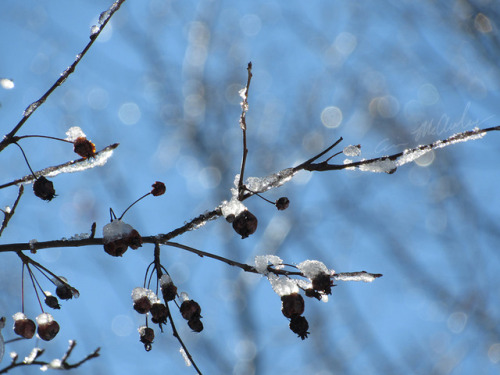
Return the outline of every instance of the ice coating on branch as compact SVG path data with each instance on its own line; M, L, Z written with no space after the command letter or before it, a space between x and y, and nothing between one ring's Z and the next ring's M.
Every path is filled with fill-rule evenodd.
M292 179L292 178L296 172L294 172L293 168L287 168L276 173L260 178L254 177L250 177L246 179L245 184L250 191L255 192L261 193L266 191L270 189L279 187Z
M90 36L91 38L95 37L100 31L100 26L98 25L94 25L91 27Z
M344 155L351 157L355 157L360 155L361 154L361 150L359 145L350 145L346 147L343 150Z
M113 154L113 150L109 149L98 153L94 158L89 158L77 163L60 168L55 170L49 171L45 173L45 170L40 171L39 174L48 177L52 177L62 173L71 173L83 171L89 169L96 167L103 166Z
M378 160L370 163L368 164L363 164L359 166L360 171L365 171L377 173L390 173L395 170L397 166L395 162L387 158L387 159Z
M82 233L78 234L75 234L68 239L68 240L72 241L73 240L82 240L90 238L90 234L88 233Z
M8 90L13 89L15 85L13 80L6 78L1 78L0 81L0 86L5 89Z
M4 209L5 213L9 214L10 212L11 214L11 208L10 206L6 206Z
M282 267L283 260L279 257L275 255L261 255L255 257L255 267L257 271L258 272L262 274L268 274L267 266L270 264L278 268Z
M306 278L312 279L321 274L327 274L329 275L334 273L334 271L327 268L325 264L319 261L315 260L306 260L297 265L297 267L303 274Z
M392 160L389 157L366 164L360 165L359 169L363 171L392 173L397 169L395 168L414 161L432 150L442 148L459 143L468 141L481 139L486 135L486 131L483 130L476 127L472 130L455 134L444 140L439 140L429 145L422 145L415 148L404 150L402 155Z
M74 126L70 128L65 133L67 137L65 139L71 142L74 142L77 138L82 137L86 137L85 133L83 132L81 128L77 126Z
M5 349L5 345L3 337L1 332L5 325L5 321L6 321L5 317L1 317L0 320L0 364L2 360L4 355Z
M376 278L375 276L369 273L365 272L356 272L358 273L337 274L334 276L335 280L346 281L356 281L371 282L375 280Z
M299 293L299 288L296 280L285 277L280 277L274 274L269 274L268 279L274 291L280 296L288 295L294 293Z
M108 11L105 11L100 14L99 21L98 20L99 25L103 25L109 18L111 14L110 10L106 10Z
M180 347L179 351L181 354L184 360L187 367L191 366L191 362L183 347Z
M51 279L54 284L57 288L59 286L63 286L67 285L67 280L66 278L62 276L58 276L58 278L55 278L55 277Z
M62 366L62 361L59 359L53 359L48 365L44 365L40 367L41 372L42 371L46 371L49 369L57 369L64 370L64 368Z
M126 237L132 232L133 228L130 224L125 223L118 219L117 219L107 224L103 227L103 242L108 243L118 239Z
M223 216L227 218L228 216L232 214L232 215L236 216L247 209L245 205L240 201L238 200L237 195L237 190L235 189L231 189L232 195L231 199L228 201L223 201L221 205L221 209Z
M31 364L37 357L43 353L43 350L37 347L33 348L29 355L26 357L25 357L23 362L27 364Z
M179 296L179 297L181 301L181 302L188 301L189 299L189 295L185 292L181 292Z
M37 100L36 102L34 102L27 107L23 113L23 116L26 117L30 116L33 111L37 109L40 104Z

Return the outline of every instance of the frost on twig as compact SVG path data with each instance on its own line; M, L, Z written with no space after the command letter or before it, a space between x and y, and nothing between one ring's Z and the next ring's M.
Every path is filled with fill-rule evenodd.
M73 340L69 340L69 347L60 359L54 359L50 362L38 360L39 358L44 352L44 350L37 347L33 348L29 355L25 357L22 362L17 362L18 357L17 353L11 353L11 363L7 367L0 369L0 374L6 373L10 370L17 367L23 367L33 365L41 366L39 370L45 371L49 369L68 370L76 368L88 361L99 356L100 347L98 348L81 360L73 364L68 363L67 361L77 343Z
M375 274L369 273L365 271L360 271L362 272L352 272L338 273L333 276L334 280L345 281L356 281L371 282L378 278L382 276L381 274Z
M43 176L52 177L62 173L70 173L79 172L96 167L99 167L105 165L109 158L113 155L113 150L120 144L115 143L96 153L94 158L83 158L48 168L35 172L36 177ZM30 174L22 178L0 186L0 189L17 184L24 184L31 183L34 178L32 174Z
M476 128L472 130L454 134L446 139L437 141L427 145L421 145L414 148L407 149L399 153L388 156L354 162L349 161L343 164L328 164L330 158L322 162L314 162L319 158L325 154L339 143L343 139L341 138L333 145L314 157L294 168L295 172L302 169L309 171L325 171L357 168L363 171L393 173L399 167L415 160L432 150L442 148L462 142L466 142L483 138L488 132L500 130L500 126L482 129ZM351 156L353 150L347 150L347 156Z

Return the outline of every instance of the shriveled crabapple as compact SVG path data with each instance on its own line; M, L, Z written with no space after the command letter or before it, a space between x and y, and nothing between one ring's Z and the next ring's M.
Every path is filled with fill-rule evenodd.
M298 293L290 293L292 294L285 295L281 297L282 305L282 312L285 317L290 318L294 316L303 314L305 306L304 300L302 296Z
M157 303L152 304L152 305L150 309L151 319L153 323L159 324L161 329L161 324L166 324L168 316L168 311L165 305L162 303L157 302Z
M145 314L149 312L154 303L158 302L158 299L153 291L142 287L137 287L133 289L131 296L133 301L133 307L137 312L141 314Z
M333 286L333 282L331 279L329 274L321 273L312 278L312 286L314 290L321 292L323 292L328 295L331 295L331 287Z
M83 158L87 159L88 158L95 158L96 147L95 146L92 142L85 137L78 137L73 141L74 145L74 152L76 153Z
M54 296L50 294L46 294L45 300L44 301L47 306L52 308L55 309L60 309L60 307L61 307L57 298L57 297Z
M199 304L193 300L187 300L183 301L180 307L180 311L183 318L189 321L190 320L194 318L199 318L201 315L201 308Z
M151 328L146 326L142 326L138 329L140 336L140 340L144 345L146 351L150 351L152 346L151 345L153 342L155 337L154 330Z
M236 216L232 224L234 230L240 235L242 239L246 238L255 232L257 228L258 222L257 218L248 210L244 210Z
M275 205L278 210L284 210L288 208L289 206L290 201L289 200L287 197L282 197L277 200L276 199Z
M44 341L48 341L52 340L56 336L60 329L59 325L54 319L51 314L47 313L41 313L36 319L38 326L37 332L39 337Z
M298 315L294 315L291 319L289 326L291 330L295 333L303 340L306 338L309 333L308 331L309 325L305 317Z
M193 318L188 321L188 325L193 331L198 333L202 331L204 327L203 328L203 324L201 321L199 317L197 318Z
M177 288L173 283L169 275L167 274L163 274L160 279L160 286L164 300L166 302L174 300L177 294Z
M27 318L25 314L21 312L19 312L13 315L14 323L13 329L16 334L22 337L27 339L31 339L34 335L36 330L36 326L33 320Z
M151 194L154 196L158 196L162 195L166 192L166 188L164 183L159 181L156 181L152 186Z
M33 186L33 190L35 195L43 200L50 201L56 196L54 187L52 182L43 176L40 176L34 181Z
M110 223L106 224L103 228L103 236L104 250L109 254L113 256L121 256L125 253L129 246L133 249L136 249L142 246L142 238L138 232L133 227L119 219L115 219Z

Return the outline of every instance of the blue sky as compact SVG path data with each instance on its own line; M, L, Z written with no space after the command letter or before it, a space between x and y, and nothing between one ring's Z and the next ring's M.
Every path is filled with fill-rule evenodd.
M241 161L240 100L238 93L246 81L246 65L252 60L253 72L247 119L249 152L246 176L263 176L303 162L343 136L341 147L361 143L362 157L380 156L437 140L471 128L496 126L500 79L498 69L498 11L492 2L465 3L388 1L376 2L302 2L158 1L126 2L73 73L32 116L18 134L39 134L63 137L71 126L80 126L99 149L116 142L121 143L106 166L75 174L59 175L53 179L58 197L49 203L37 199L28 186L14 217L0 239L2 244L57 239L88 231L95 221L99 232L108 221L110 206L118 214L159 180L168 186L165 196L146 199L129 211L124 219L143 235L166 233L228 198ZM300 173L287 185L265 195L272 201L285 194L291 201L289 210L280 212L254 196L246 205L260 219L257 233L242 241L221 218L174 240L251 265L256 255L277 254L289 264L316 258L337 271L368 271L385 275L371 284L339 282L327 304L307 299L305 315L311 326L311 336L303 342L288 329L288 321L280 312L280 300L264 278L173 248L162 248L162 261L179 288L201 304L205 331L193 334L178 313L173 315L185 341L204 373L265 374L280 372L317 374L380 373L495 374L500 360L498 273L498 135L493 133L480 140L436 151L429 159L403 166L393 175L347 171ZM141 284L148 264L153 260L152 244L114 259L99 246L42 250L32 257L79 288L81 298L67 302L53 314L62 329L55 341L44 344L46 360L61 356L71 338L79 343L73 355L76 361L100 345L102 356L73 373L114 374L169 370L173 373L189 373L169 329L157 336L151 352L144 352L136 330L145 320L132 310L130 291ZM13 90L0 89L1 130L6 134L21 118L24 109L46 91L88 42L91 27L111 2L95 1L3 2L0 14L0 77L14 80ZM20 309L21 262L14 254L2 254L0 312L8 318ZM35 171L74 159L70 146L48 140L25 139L21 143ZM29 173L19 149L10 146L1 153L1 185ZM32 289L26 288L26 313L34 317L40 313ZM18 189L2 188L0 206L13 205ZM22 356L36 343L32 340L7 346ZM15 335L4 329L6 340Z

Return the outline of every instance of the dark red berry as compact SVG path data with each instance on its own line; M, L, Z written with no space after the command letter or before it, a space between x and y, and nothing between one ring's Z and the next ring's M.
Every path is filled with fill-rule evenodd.
M291 330L295 333L303 340L306 338L309 333L308 331L309 325L305 317L297 315L293 315L291 319L289 326Z
M328 295L331 294L331 287L333 286L333 282L328 274L319 274L312 279L312 285L313 289L317 291L321 291Z
M167 323L168 311L165 305L161 303L154 303L151 307L150 312L152 317L151 319L153 323L159 324L163 324Z
M134 228L126 238L126 243L134 250L135 250L142 246L143 241L141 235Z
M201 321L199 317L197 318L193 318L188 321L188 325L193 331L198 333L202 331L204 327L203 328L203 324Z
M66 284L61 284L56 287L56 295L60 298L64 300L68 300L73 298L73 294L70 286Z
M137 312L141 314L145 314L149 312L152 306L152 304L150 300L147 296L143 296L139 298L137 298L134 302L133 307Z
M140 337L140 341L144 344L146 352L151 350L151 344L153 343L155 335L154 330L148 327L144 326L143 326L139 328Z
M276 200L275 204L278 210L284 210L288 208L290 203L288 198L286 197L282 197L277 200Z
M36 318L38 325L37 333L40 338L45 341L49 341L53 339L59 333L60 327L58 323L53 319L52 315L46 313L42 313Z
M33 190L35 195L40 198L47 201L51 201L56 195L54 190L53 183L47 179L43 176L40 176L34 181L33 186Z
M186 300L181 304L180 309L181 315L182 315L184 319L188 320L188 321L195 318L199 318L201 313L201 308L199 304L193 300Z
M22 337L27 339L31 339L34 335L36 330L36 326L33 320L27 318L21 313L16 313L14 316L14 332L18 335Z
M177 294L177 287L171 282L161 286L161 289L163 297L165 301L166 302L174 300Z
M253 214L247 210L243 210L240 214L237 215L232 223L233 229L240 235L242 239L246 238L255 232L257 228L258 222L257 218Z
M296 315L300 315L304 312L305 304L302 295L296 293L292 293L292 294L281 296L282 306L282 312L285 317L290 318Z
M164 194L166 190L165 184L162 182L157 181L152 185L153 189L151 190L151 194L154 196L159 196Z
M60 309L60 305L59 305L57 297L51 295L47 295L44 301L46 305L54 309Z
M104 248L105 252L111 255L116 257L121 256L127 251L128 247L128 245L125 239L120 238L110 242L104 244Z
M74 144L74 152L81 156L83 158L91 158L89 157L95 158L95 152L96 150L95 145L84 137L79 137L73 142Z

